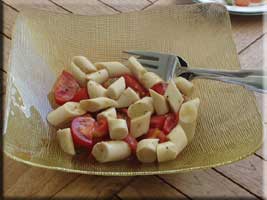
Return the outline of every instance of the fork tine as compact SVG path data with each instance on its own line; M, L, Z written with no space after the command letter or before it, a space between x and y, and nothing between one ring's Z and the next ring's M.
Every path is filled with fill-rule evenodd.
M151 66L153 68L158 68L159 66L159 62L157 61L148 60L144 59L137 59L141 64Z
M163 54L155 52L147 51L131 50L129 51L123 51L123 52L131 55L142 56L154 58L159 59L162 54L163 56Z

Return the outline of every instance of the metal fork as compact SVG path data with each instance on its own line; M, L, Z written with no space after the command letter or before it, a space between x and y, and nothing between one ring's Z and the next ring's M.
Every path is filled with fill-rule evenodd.
M267 72L260 70L248 70L228 71L209 69L194 68L188 67L186 62L180 57L172 54L161 53L157 52L145 51L133 50L135 51L124 51L122 52L139 57L136 59L150 71L154 72L164 79L165 81L169 81L171 79L175 76L182 76L190 80L194 78L198 78L215 80L235 84L242 85L251 90L262 93L267 93Z

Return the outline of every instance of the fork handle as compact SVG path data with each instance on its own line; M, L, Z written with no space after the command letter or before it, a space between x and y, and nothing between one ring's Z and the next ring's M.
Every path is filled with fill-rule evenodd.
M197 73L203 73L213 75L225 76L236 77L256 76L263 76L265 74L267 77L267 72L262 70L241 70L235 71L217 70L210 69L194 68L187 68L186 70L190 72Z
M251 90L261 93L267 93L267 76L260 75L256 76L237 77L221 76L213 76L202 74L195 74L195 78L201 78L214 80L241 85L242 85Z

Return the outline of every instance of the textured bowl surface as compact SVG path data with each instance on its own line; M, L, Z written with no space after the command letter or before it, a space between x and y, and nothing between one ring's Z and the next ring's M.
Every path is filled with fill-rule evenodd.
M253 94L242 87L208 80L194 80L195 88L194 96L200 97L201 103L195 138L177 158L173 161L160 164L142 164L128 160L120 162L101 164L82 158L70 157L62 152L55 139L56 129L50 126L46 120L47 113L52 110L50 91L57 77L63 69L69 70L71 58L76 55L85 55L94 62L103 61L120 61L123 56L122 50L149 50L174 53L183 57L193 67L227 69L231 70L240 68L235 47L232 39L230 22L228 13L224 7L216 4L195 5L166 7L158 9L116 15L102 16L81 16L50 13L44 11L28 10L21 13L15 23L9 69L9 78L5 102L4 135L4 150L7 155L19 161L35 166L72 172L100 175L144 175L173 173L218 166L242 159L256 151L262 143L262 125Z

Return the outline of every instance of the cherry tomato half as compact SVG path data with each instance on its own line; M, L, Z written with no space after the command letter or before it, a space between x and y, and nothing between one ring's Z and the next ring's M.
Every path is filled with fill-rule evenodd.
M155 115L151 117L150 122L150 128L157 128L162 129L165 121L166 119L166 115Z
M72 100L72 101L77 102L79 102L84 99L89 99L89 97L88 93L87 88L79 88L79 89L76 93Z
M78 83L70 73L64 70L56 82L54 88L54 94L55 100L57 104L61 105L67 102L72 100L79 88L79 84Z
M92 132L92 136L95 138L96 137L100 137L100 138L105 136L108 135L108 121L104 118L99 119L96 123L95 121L95 129L93 133Z
M165 134L160 129L156 128L157 129L149 129L148 133L144 136L147 138L158 138L160 143L162 143L168 141L168 140Z
M125 80L126 86L131 88L141 96L139 97L143 97L148 95L148 94L147 90L143 87L135 77L131 75L126 74L124 75L123 76Z
M170 113L166 115L166 119L163 126L163 129L162 129L165 134L167 134L178 124L179 118L179 114L177 113L178 114L174 113Z
M95 128L95 120L89 115L83 115L85 116L77 117L73 120L71 124L71 128L72 136L75 147L79 147L89 149L93 148L92 147L93 142L92 141L92 133L94 132Z
M91 146L93 146L99 142L105 141L109 141L110 139L109 135L109 134L102 137L93 137L93 145Z
M137 141L131 134L128 134L123 140L127 143L128 143L129 146L132 152L132 154L135 154L136 153L137 145L138 142Z
M164 95L167 88L168 84L164 82L160 82L151 87L151 89L158 93L158 94L163 95Z

